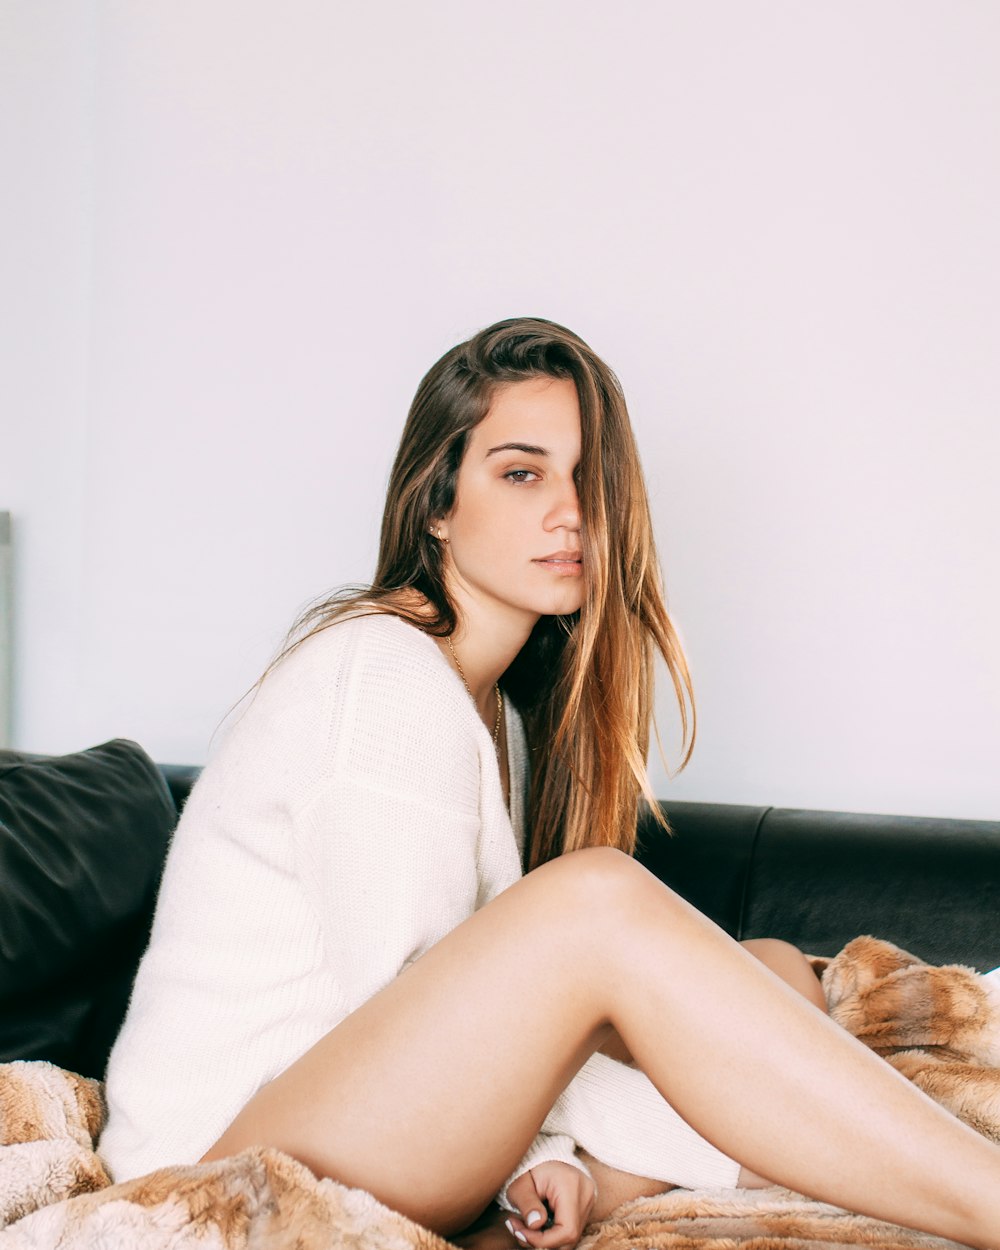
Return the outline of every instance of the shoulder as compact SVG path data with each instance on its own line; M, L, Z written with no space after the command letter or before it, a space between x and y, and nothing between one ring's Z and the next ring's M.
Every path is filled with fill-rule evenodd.
M306 639L281 660L268 679L277 678L276 684L315 687L316 682L335 684L341 697L348 687L362 686L370 697L382 690L395 693L396 702L403 691L453 695L452 673L434 638L392 614L380 613L351 617L327 627Z
M452 770L475 766L478 718L463 686L431 636L395 616L382 613L346 618L312 635L283 657L261 684L254 713L257 723L316 758L320 773L384 775L388 772L434 771L435 758Z
M328 625L292 646L268 671L259 687L258 696L266 702L331 700L339 704L347 688L358 681L377 684L380 679L390 682L440 681L442 673L438 649L432 638L398 618L384 613L351 616Z
M395 616L358 618L345 624L352 633L350 670L343 683L341 716L345 727L339 753L342 767L357 776L385 776L389 773L421 774L423 782L433 775L436 785L469 769L478 775L478 716L461 681L442 654L434 638Z
M448 715L447 709L463 708L459 696L464 693L432 638L398 618L384 614L347 617L308 636L287 651L275 662L238 710L219 748L230 755L237 744L248 746L263 742L269 752L297 754L304 760L318 755L328 767L344 738L380 722L434 718L436 714Z
M398 618L383 614L348 618L315 633L285 654L268 672L218 740L200 783L199 799L231 807L254 802L297 812L336 779L372 787L453 797L459 791L465 804L479 802L478 718L466 693L432 637Z

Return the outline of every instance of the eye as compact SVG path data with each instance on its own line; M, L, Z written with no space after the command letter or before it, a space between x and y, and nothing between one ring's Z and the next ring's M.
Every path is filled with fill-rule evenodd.
M530 470L522 469L515 469L507 472L503 475L505 479L513 483L518 484L526 483L530 480L537 479L538 474Z

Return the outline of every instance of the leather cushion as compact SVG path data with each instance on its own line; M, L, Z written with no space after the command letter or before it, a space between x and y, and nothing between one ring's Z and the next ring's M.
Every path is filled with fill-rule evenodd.
M668 820L672 834L665 833L648 812L641 814L637 836L636 859L734 937L740 937L748 880L758 828L767 808L761 807L670 801L658 805Z
M144 944L166 849L176 818L175 805L161 771L135 742L116 740L72 755L40 758L0 750L0 1059L45 1057L80 1071L102 1066L125 1006L137 958Z
M1000 926L998 920L1000 869L1000 822L775 809L763 819L750 870L742 936L780 936L819 955L833 956L853 937L866 933L889 940L932 964L961 963L986 971L1000 963Z

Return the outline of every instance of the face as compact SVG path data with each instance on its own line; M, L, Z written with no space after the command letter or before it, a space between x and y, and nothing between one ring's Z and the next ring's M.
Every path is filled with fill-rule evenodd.
M581 560L581 515L576 483L581 451L580 410L574 381L540 376L499 387L488 415L471 431L457 477L455 503L449 514L435 523L446 543L446 572L449 588L461 606L503 615L529 630L540 615L573 613L582 606L584 572Z

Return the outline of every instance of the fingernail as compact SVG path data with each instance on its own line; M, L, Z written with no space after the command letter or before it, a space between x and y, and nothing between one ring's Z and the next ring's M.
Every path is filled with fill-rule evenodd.
M543 1221L543 1215L538 1211L534 1209L526 1218L525 1222L529 1227L533 1227Z
M514 1231L513 1225L510 1219L505 1220L505 1225L508 1231L513 1235Z
M514 1234L517 1239L523 1244L527 1245L528 1243L527 1238L525 1234L518 1230Z

